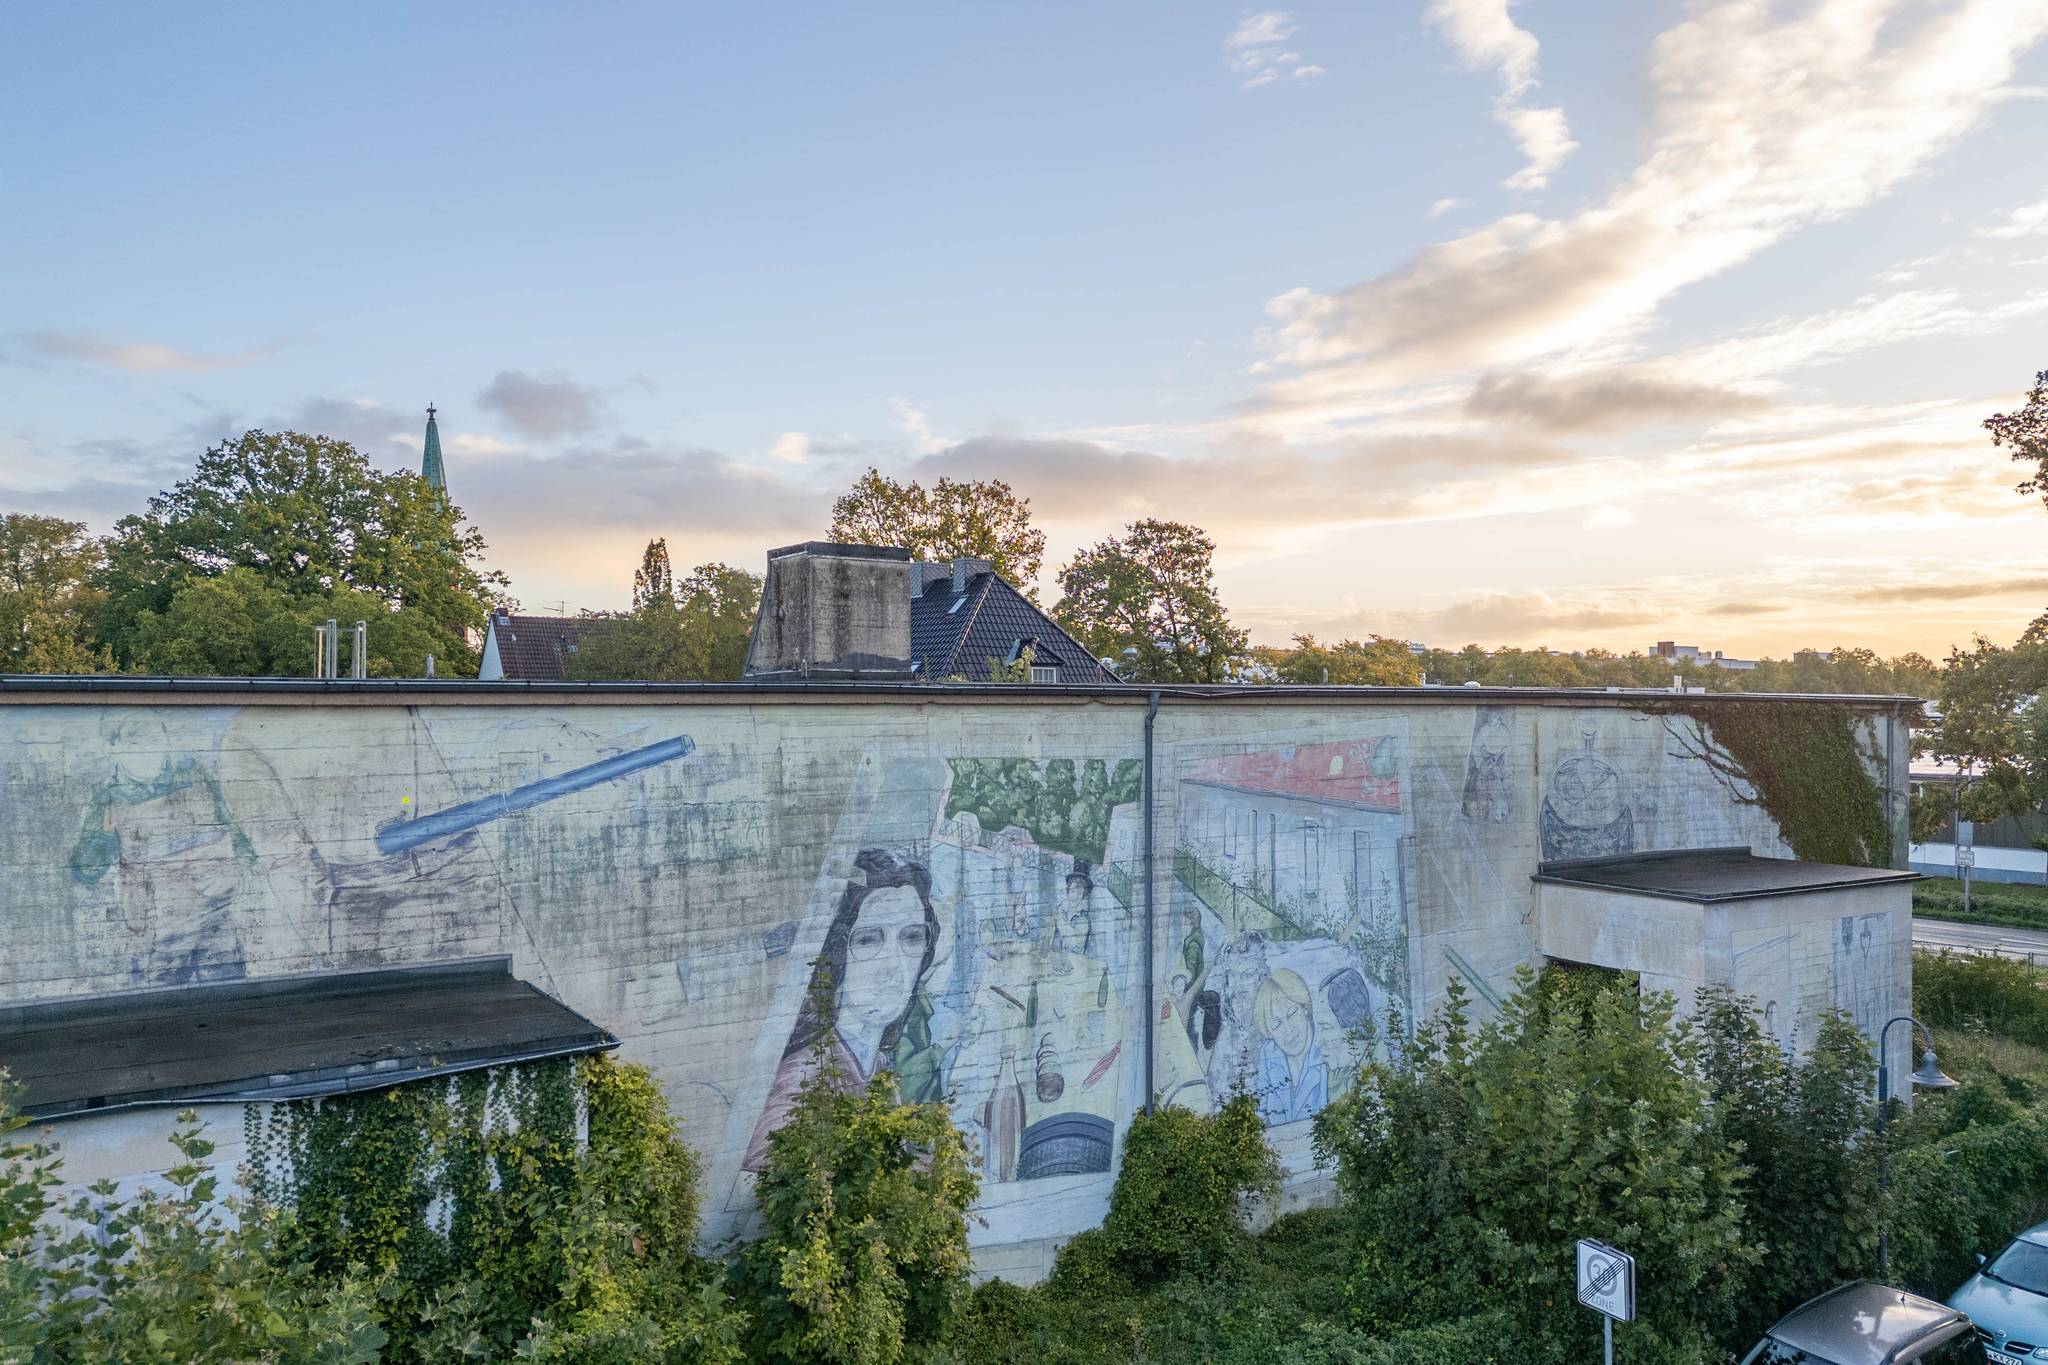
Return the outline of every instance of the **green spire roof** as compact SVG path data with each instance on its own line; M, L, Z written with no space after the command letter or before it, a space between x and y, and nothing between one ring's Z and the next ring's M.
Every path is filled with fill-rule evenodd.
M421 471L423 478L436 490L446 493L446 481L435 407L429 406Z

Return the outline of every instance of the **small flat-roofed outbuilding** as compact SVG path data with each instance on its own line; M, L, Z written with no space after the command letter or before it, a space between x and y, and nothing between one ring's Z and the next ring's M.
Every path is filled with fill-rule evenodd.
M15 1105L26 1116L47 1121L141 1107L280 1100L378 1088L453 1072L609 1049L618 1041L598 1025L511 974L509 959L493 958L442 965L297 977L41 1002L0 1010L0 1061L18 1088Z
M1551 959L1633 972L1645 989L1671 991L1684 1010L1702 984L1751 998L1767 1032L1788 1048L1804 1050L1827 1014L1839 1009L1874 1040L1886 1021L1911 1006L1899 984L1910 980L1912 872L1757 856L1745 847L1715 847L1541 863L1536 872L1538 950ZM1897 1071L1894 1089L1905 1092L1905 1072ZM1903 1069L1907 1050L1899 1049L1892 1063Z

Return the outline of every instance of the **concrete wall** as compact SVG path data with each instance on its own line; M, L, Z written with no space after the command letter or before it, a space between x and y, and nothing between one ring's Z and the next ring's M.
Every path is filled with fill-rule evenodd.
M1910 1010L1911 884L1898 883L1704 904L1569 885L1545 884L1539 888L1539 948L1547 957L1612 966L1640 973L1643 989L1675 992L1683 1006L1699 984L1721 985L1755 1000L1767 1031L1795 1052L1811 1045L1824 1013L1845 1010L1873 1040L1886 1021ZM1890 1058L1894 1091L1909 1098L1910 1048L1902 1028L1894 1031Z
M139 704L0 702L0 997L23 1000L491 954L623 1038L622 1056L652 1065L707 1164L706 1213L713 1238L743 1231L751 1208L749 1169L820 1033L854 1070L890 1064L915 1096L947 1099L988 1163L976 1241L984 1268L1034 1276L1060 1240L1100 1220L1128 1116L1144 1102L1147 983L1141 822L1143 696L1087 699L1021 691L1012 699L687 692L633 705L579 692L520 699L444 691L399 704L372 694L245 703L155 693ZM1356 1075L1355 1024L1434 1009L1455 974L1487 1011L1537 953L1533 872L1539 859L1731 844L1782 857L1788 848L1749 790L1689 756L1698 730L1600 694L1516 704L1377 693L1313 704L1276 694L1255 704L1169 700L1158 716L1152 1032L1156 1092L1201 1107L1242 1076L1259 1094L1298 1197L1315 1189L1308 1118ZM1871 711L1875 750L1891 753L1895 815L1903 819L1903 742ZM820 955L833 964L826 1018L805 1007ZM59 1138L90 1143L91 1120L68 1124Z

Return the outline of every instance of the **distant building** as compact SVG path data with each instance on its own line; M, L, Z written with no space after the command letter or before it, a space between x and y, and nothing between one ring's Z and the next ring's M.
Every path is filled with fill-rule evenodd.
M612 626L606 618L507 614L493 611L487 627L478 675L478 681L562 682L569 678L570 663L583 642Z
M1703 666L1709 665L1732 671L1743 671L1755 669L1759 661L1728 657L1718 650L1709 652L1692 645L1677 644L1671 641L1658 641L1649 651L1651 655L1677 661L1689 662Z
M423 478L432 488L445 495L447 491L445 472L436 417L437 409L431 403L427 409L428 417L425 434L421 472Z
M1015 666L1027 648L1031 655L1031 683L1114 684L1121 680L1015 587L995 573L987 560L962 558L948 563L911 563L911 674L920 681L956 678L978 682L990 681L990 661Z

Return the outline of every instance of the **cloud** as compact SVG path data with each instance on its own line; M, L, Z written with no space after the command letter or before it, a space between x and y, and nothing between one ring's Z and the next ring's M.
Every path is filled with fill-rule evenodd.
M53 359L74 360L135 373L192 372L216 371L269 358L277 349L275 345L264 345L229 354L205 354L150 342L117 340L89 332L62 330L38 330L23 334L22 342L35 352Z
M1465 404L1466 413L1476 418L1519 424L1549 433L1609 432L1666 422L1700 422L1759 411L1771 406L1767 398L1740 390L1667 378L1647 369L1618 369L1556 376L1533 372L1482 375Z
M1850 213L1916 173L1979 121L2011 74L2016 57L2048 31L2048 0L1964 0L1916 22L1902 0L1874 0L1853 24L1827 6L1780 19L1777 7L1730 0L1699 11L1653 44L1651 134L1645 159L1607 196L1569 218L1514 214L1424 251L1389 272L1332 294L1296 289L1274 299L1263 339L1275 361L1303 371L1272 384L1263 396L1267 410L1320 409L1449 370L1508 366L1547 356L1628 343L1673 293L1748 260L1792 231ZM1527 45L1489 29L1487 44L1507 90L1522 89ZM1445 14L1476 14L1477 8L1453 4Z
M478 396L479 407L494 413L523 435L540 439L552 439L592 432L602 423L606 407L600 391L572 380L563 372L535 376L519 370L500 370Z
M912 438L918 453L928 455L944 449L951 443L933 432L926 412L909 398L897 397L890 400L892 415L898 427Z
M1852 594L1858 601L1885 602L1958 601L1963 600L2022 596L2035 599L2048 598L2048 575L1972 580L1926 581L1880 584L1859 590Z
M469 488L455 487L456 498L473 521L493 532L530 533L572 538L581 530L612 528L777 535L821 532L828 518L828 496L704 448L663 446L624 436L608 443L574 447L557 456L509 455L493 462L489 479Z
M1601 529L1618 527L1632 524L1635 519L1633 513L1623 507L1607 504L1596 508L1583 522L1585 529Z
M1561 107L1529 107L1525 101L1537 84L1539 42L1533 34L1517 25L1509 13L1509 0L1433 0L1424 20L1436 26L1469 68L1494 72L1499 87L1493 114L1510 132L1528 163L1503 183L1510 189L1544 189L1550 176L1578 145L1570 138L1567 121Z
M792 431L781 434L773 444L768 453L770 459L787 464L804 464L809 457L812 448L810 439L805 433Z
M1439 217L1452 210L1463 206L1468 201L1455 197L1444 197L1433 201L1428 210L1426 217L1432 219Z
M1224 42L1223 47L1230 69L1243 78L1243 88L1252 89L1271 84L1284 76L1293 79L1312 79L1327 73L1323 67L1306 62L1301 52L1288 50L1284 46L1299 28L1294 15L1288 12L1268 11L1245 16Z
M1983 231L1980 235L1994 239L2014 239L2048 234L2048 198L2013 209L2003 223Z

